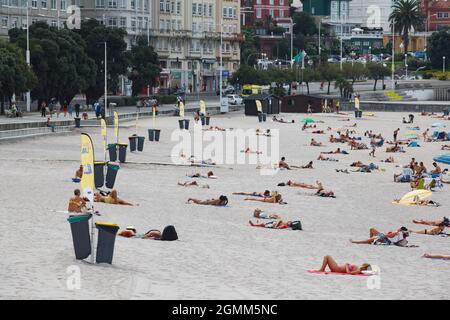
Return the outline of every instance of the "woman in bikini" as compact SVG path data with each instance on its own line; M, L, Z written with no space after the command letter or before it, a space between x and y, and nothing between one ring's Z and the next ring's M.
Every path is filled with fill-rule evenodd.
M248 201L255 201L267 203L277 203L281 204L283 202L282 195L277 193L278 192L273 192L270 197L260 198L246 198L243 200Z
M273 220L263 223L254 223L250 220L249 219L249 224L253 227L259 227L273 229L286 229L292 226L292 221L284 222L280 220Z
M86 201L80 195L81 193L79 189L75 189L77 190L74 190L74 197L73 197L69 200L68 211L70 213L81 213L84 208L86 208Z
M338 265L337 262L330 256L328 255L324 257L323 262L321 267L318 271L322 272L326 272L326 268L328 267L331 272L342 273L350 274L354 275L358 274L362 274L363 271L367 271L371 268L370 264L365 263L360 266L358 266L354 264L347 263L343 265Z
M116 190L112 190L107 196L105 196L99 193L95 193L94 202L102 202L108 204L119 205L123 205L132 206L134 205L122 199L118 198L118 194Z
M254 217L258 219L272 219L276 220L281 219L280 215L276 214L270 214L261 210L262 209L255 209L254 212Z
M197 181L191 181L189 182L182 182L184 183L178 182L179 187L180 186L189 187L193 186L198 187L200 186ZM210 188L208 184L201 185L202 189L203 188L209 189Z
M263 193L257 192L250 192L252 193L246 192L237 192L231 194L236 195L250 196L266 198L266 197L270 197L270 192L269 190L265 190Z
M433 254L423 253L425 254L421 257L433 259L450 260L450 256L441 255L437 255Z
M319 147L323 146L323 144L319 142L318 143L315 139L311 139L310 146L314 146Z
M290 180L285 184L288 186L292 187L296 187L308 189L316 189L318 190L323 189L323 185L318 181L316 181L316 185L307 184L303 183L298 183Z
M228 199L226 196L222 195L217 199L199 200L198 199L190 198L188 199L187 203L191 203L191 202L195 204L202 205L222 206L226 206L228 203Z
M395 244L409 236L409 230L405 227L400 227L397 231L393 232L382 233L375 229L376 228L371 228L369 232L369 239L365 240L354 240L350 239L350 242L354 244Z

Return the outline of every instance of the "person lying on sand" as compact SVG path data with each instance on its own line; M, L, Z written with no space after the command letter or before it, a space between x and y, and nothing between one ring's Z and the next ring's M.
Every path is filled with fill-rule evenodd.
M282 169L292 170L294 169L298 169L301 167L295 166L291 166L287 164L286 159L285 157L282 157L278 164L279 168Z
M201 174L202 173L197 173L189 175L188 176L188 177L193 178L202 178L213 179L217 179L217 175L216 177L212 171L209 171L206 176Z
M222 195L217 199L199 200L198 199L190 198L188 199L187 203L191 203L191 202L195 204L202 205L222 206L226 206L228 203L228 199L226 196Z
M342 150L339 148L338 147L335 151L323 152L320 153L325 154L343 154L347 155L350 153L346 152L348 151Z
M106 192L106 196L100 193L95 193L94 196L94 202L102 202L108 204L119 205L123 205L132 206L134 205L122 199L118 198L118 194L116 190L112 190L111 192L107 193Z
M321 268L316 271L322 272L326 272L326 268L328 267L331 272L341 273L345 273L354 275L358 274L362 274L363 271L367 271L372 269L371 268L370 264L365 263L360 266L354 265L356 264L347 263L343 265L339 265L331 256L328 255L324 257L323 262Z
M367 145L363 143L359 143L354 140L350 140L352 141L349 141L349 144L351 148L351 150L364 150L368 149Z
M79 189L75 189L74 192L74 196L69 200L68 209L67 211L70 213L79 213L83 212L84 209L86 209L86 199L81 197L80 195L81 193Z
M317 159L317 160L322 161L332 161L337 162L340 160L328 157L326 157L322 154L320 154L318 158Z
M343 143L346 141L344 140L343 139L334 137L334 135L330 135L329 140L330 143Z
M264 198L272 196L269 190L265 190L263 193L255 192L250 192L252 193L246 192L239 192L231 193L234 195L253 196L256 197L260 197Z
M446 260L450 260L450 256L443 255L439 255L433 254L424 253L422 257L424 258L437 259Z
M316 130L311 132L313 133L311 134L324 134L325 133L324 130Z
M313 161L310 161L307 165L301 166L301 169L314 169L313 166Z
M413 223L418 224L432 226L440 226L444 225L446 227L450 227L450 220L446 217L441 218L443 219L433 220L422 220L424 219L418 220L412 220Z
M289 122L290 121L286 121L282 118L278 119L276 116L273 116L272 120L273 122L286 123L295 123L295 121L293 120Z
M189 181L187 182L178 182L178 185L181 186L187 187L196 186L196 187L200 186L197 181ZM211 187L207 184L201 185L202 189L203 188L209 189Z
M290 180L285 184L286 183L281 183L277 185L280 186L286 186L303 188L308 189L316 189L318 190L323 189L323 185L318 181L316 181L316 185L314 185L302 183L295 182L291 180Z
M418 231L415 231L411 230L411 232L419 234L437 235L442 234L443 234L446 228L450 226L450 220L445 217L441 220L432 221L422 220L413 220L413 223L417 224L421 224L425 225L434 226L434 228L430 229L426 229Z
M205 129L202 130L204 131L226 131L226 129L218 127L219 126L210 126L209 128Z
M192 156L187 160L193 165L216 165L216 164L212 159L208 159L199 161L195 160L195 158L196 157Z
M349 174L351 173L347 170L349 169L335 169L336 172L341 173Z
M160 239L162 235L161 231L154 229L150 230L144 234L138 234L136 229L134 227L130 226L124 230L120 230L117 235L120 236L128 238L135 238L133 237L144 239Z
M266 132L262 133L261 129L256 129L256 135L261 136L271 137L271 133L270 129L267 129Z
M325 197L336 198L336 197L333 191L327 190L326 190L322 188L323 189L318 189L318 191L314 194L321 197Z
M248 146L245 150L241 150L242 153L251 154L262 154L262 152L260 151L255 151L251 149Z
M257 227L273 229L287 229L292 227L293 223L292 221L283 222L282 220L271 220L267 222L259 223L259 221L258 221L255 223L254 223L250 220L249 219L249 224L253 227Z
M387 147L386 149L386 153L396 153L398 152L405 153L405 152L402 147L401 147L397 144L395 144L395 145L391 147Z
M395 162L394 157L391 156L389 157L385 160L381 160L381 162L388 163L393 163Z
M275 191L272 193L270 197L260 198L246 198L243 200L248 201L255 201L267 203L276 203L280 204L284 203L282 197L282 195Z
M417 198L413 200L414 202L410 204L412 205L423 206L439 207L440 205L439 203L432 200L421 200ZM401 200L397 199L394 199L393 202L395 203L397 203Z
M320 142L317 142L316 140L312 138L310 144L310 146L313 146L320 147L324 145Z
M387 245L392 245L390 244L397 245L401 243L401 242L409 236L409 230L405 227L400 227L397 231L384 233L380 232L376 228L371 228L369 232L369 239L365 240L354 240L350 239L350 242L356 244L369 244L380 245L378 244Z
M271 213L270 214L257 208L257 209L254 210L254 217L258 219L274 219L276 220L281 219L280 215Z

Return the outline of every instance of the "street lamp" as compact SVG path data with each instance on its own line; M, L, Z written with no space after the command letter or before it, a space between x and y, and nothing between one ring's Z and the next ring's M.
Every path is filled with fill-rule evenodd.
M28 0L26 2L26 10L27 28L26 33L27 41L26 58L26 62L27 64L29 68L30 66L30 45L29 26L29 4ZM30 112L31 110L31 96L30 91L27 91L26 96L26 108L27 112Z
M446 65L445 62L446 58L447 57L443 56L443 72L444 74L446 69Z
M405 55L405 80L407 80L408 76L408 68L407 59L408 55L405 53L404 57Z
M293 67L293 31L294 25L295 25L297 24L293 23L293 19L291 17L290 21L291 23L290 27L291 39L291 48L290 52L291 56L291 70ZM320 47L320 44L319 45Z

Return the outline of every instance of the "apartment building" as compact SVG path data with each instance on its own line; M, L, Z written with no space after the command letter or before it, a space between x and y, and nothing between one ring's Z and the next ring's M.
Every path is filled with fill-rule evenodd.
M37 21L44 21L48 24L55 27L64 27L64 24L67 17L66 9L69 4L70 6L70 0L0 0L0 38L8 38L8 30L16 27L26 29L29 22L31 24ZM27 7L28 9L29 21L27 23Z

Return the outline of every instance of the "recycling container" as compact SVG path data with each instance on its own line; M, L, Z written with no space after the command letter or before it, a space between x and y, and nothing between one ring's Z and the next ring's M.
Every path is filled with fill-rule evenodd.
M140 136L138 137L137 138L137 142L138 142L137 146L137 150L141 152L142 152L144 147L145 137Z
M130 137L129 138L130 152L132 152L136 151L137 147L137 136L132 136ZM119 151L120 153L120 150Z
M117 144L108 144L109 158L109 160L113 162L117 161Z
M118 158L119 156L119 162L124 163L126 162L126 157L127 149L128 145L126 144L118 144L119 151L118 154L119 152Z
M117 231L119 230L119 226L116 224L104 223L98 222L94 224L98 230L98 236L96 258L96 263L105 263L112 264L114 249L115 242Z
M264 113L262 114L263 118L263 122L266 122L267 118L267 114Z
M106 183L106 187L110 189L113 189L117 175L118 172L120 168L120 166L114 164L108 163L107 166Z
M180 119L182 120L179 120L179 126L182 131L184 129L189 130L189 120L184 119Z
M449 116L450 112L450 110L449 109L445 110L446 109L443 110L444 116Z
M263 120L263 114L262 113L258 113L258 118L259 122L262 122Z
M76 260L82 260L87 258L91 253L91 243L89 225L89 221L92 215L79 215L75 216L71 216L67 219L70 224L75 253Z
M75 123L75 127L77 128L81 128L81 118L77 117L74 118Z
M98 188L99 188L103 187L105 179L104 174L104 166L107 164L104 162L95 162L94 165L94 175L95 187Z
M208 116L205 117L206 126L209 126L210 124L210 117Z

